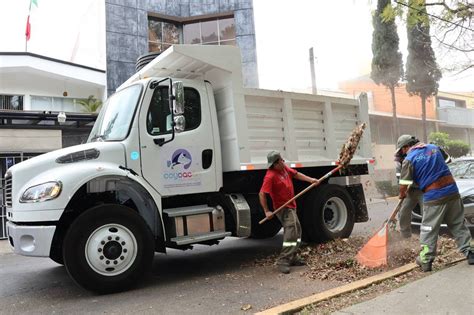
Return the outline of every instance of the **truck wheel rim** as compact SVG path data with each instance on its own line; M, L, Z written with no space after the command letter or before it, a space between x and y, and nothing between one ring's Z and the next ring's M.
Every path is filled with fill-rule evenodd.
M88 265L96 272L105 276L115 276L128 270L135 260L137 255L137 242L135 237L129 229L119 224L107 224L96 229L89 237L86 243L85 250L85 255Z
M324 206L322 216L323 214L323 221L326 227L330 232L335 233L339 232L343 230L346 224L347 220L347 208L344 202L341 198L335 197L330 197L326 202Z

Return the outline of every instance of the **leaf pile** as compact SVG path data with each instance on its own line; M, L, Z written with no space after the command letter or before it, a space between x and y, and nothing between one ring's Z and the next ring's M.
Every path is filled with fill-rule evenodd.
M415 261L416 254L418 255L420 247L418 237L413 236L411 239L401 239L396 231L389 234L388 251L388 266L372 269L363 266L358 264L355 258L356 254L365 244L369 238L363 237L353 237L346 239L338 239L327 243L310 245L301 248L298 255L305 260L307 264L307 268L301 274L311 279L338 281L344 283L348 283L375 275ZM456 244L453 239L442 236L438 238L438 255L433 265L434 269L438 269L455 260L463 257L457 250ZM277 259L278 255L272 255L255 261L254 266L270 266L274 264Z

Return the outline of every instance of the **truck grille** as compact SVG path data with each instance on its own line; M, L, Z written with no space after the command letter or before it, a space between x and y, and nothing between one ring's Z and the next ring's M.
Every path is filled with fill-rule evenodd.
M7 174L5 178L4 194L5 198L5 204L7 207L11 207L12 205L12 179L11 175Z

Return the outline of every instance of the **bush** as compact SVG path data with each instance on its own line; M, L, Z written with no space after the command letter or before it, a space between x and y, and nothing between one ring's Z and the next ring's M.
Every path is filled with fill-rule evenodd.
M466 155L470 150L470 149L469 145L460 140L451 140L448 142L448 146L447 150L450 155L454 158L460 157Z
M431 143L432 143L443 148L446 148L447 144L448 141L449 143L449 134L441 132L432 132L429 136L428 138L430 142Z
M460 140L449 140L449 134L440 132L434 132L429 135L430 142L436 145L441 147L445 150L454 158L460 157L466 155L470 150L470 146L466 143Z

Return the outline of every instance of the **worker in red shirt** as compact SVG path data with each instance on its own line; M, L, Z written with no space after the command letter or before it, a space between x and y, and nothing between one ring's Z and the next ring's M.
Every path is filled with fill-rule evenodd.
M277 209L289 200L294 197L294 189L292 179L294 178L311 183L319 182L318 180L307 176L285 165L280 153L276 151L272 151L267 155L268 167L259 195L259 200L267 218L273 217L273 212L269 210L266 197L266 193L270 195L273 204L273 208ZM287 274L290 272L290 266L301 265L306 264L296 254L298 248L301 242L301 227L296 210L296 202L292 201L282 210L276 214L284 229L282 249L277 261L277 265L280 272Z

